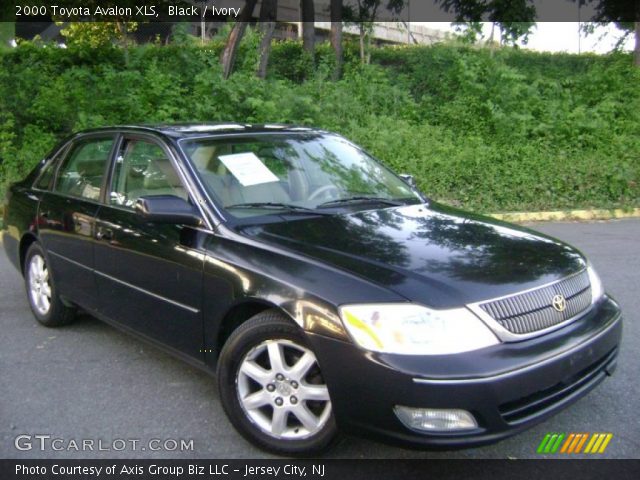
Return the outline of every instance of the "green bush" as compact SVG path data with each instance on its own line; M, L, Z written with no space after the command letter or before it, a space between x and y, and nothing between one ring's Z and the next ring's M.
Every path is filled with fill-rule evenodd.
M414 174L422 190L433 198L479 211L538 210L562 208L640 206L640 70L632 67L629 55L602 56L535 53L510 49L489 50L447 45L428 47L387 47L372 50L372 65L360 66L356 45L346 42L344 78L336 83L329 80L336 59L327 43L319 44L313 60L297 41L274 42L267 81L256 79L258 34L249 30L238 54L235 74L223 81L218 59L224 45L221 37L202 47L176 34L175 44L130 47L127 51L113 47L64 49L28 43L0 52L0 195L8 183L22 177L62 137L78 129L116 124L200 121L281 122L316 126L338 132L358 142L397 171Z

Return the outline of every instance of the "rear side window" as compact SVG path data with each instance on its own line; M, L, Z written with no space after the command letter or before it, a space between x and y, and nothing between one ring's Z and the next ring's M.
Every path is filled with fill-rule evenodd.
M101 138L84 140L72 147L71 151L64 160L58 172L54 190L59 193L96 201L100 199L101 191L106 166L114 142L114 138Z
M42 168L34 185L34 188L41 190L51 190L56 171L67 149L66 147L65 147L56 152L52 159L51 157Z
M42 190L47 190L50 188L55 172L55 168L59 162L58 163L59 157L50 161L44 166L42 171L35 185L36 188Z

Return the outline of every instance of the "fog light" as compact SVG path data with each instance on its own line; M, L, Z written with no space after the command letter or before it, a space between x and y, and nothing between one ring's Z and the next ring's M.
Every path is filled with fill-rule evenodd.
M478 425L473 415L468 411L457 409L435 409L413 408L402 406L396 406L394 410L397 416L406 427L416 430L435 432L441 432L462 430L475 429Z

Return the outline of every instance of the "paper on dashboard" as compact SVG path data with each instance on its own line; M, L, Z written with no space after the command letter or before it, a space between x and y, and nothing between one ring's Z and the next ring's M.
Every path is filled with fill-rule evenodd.
M224 164L234 177L244 186L248 186L279 181L279 178L252 152L223 155L219 156L220 161Z

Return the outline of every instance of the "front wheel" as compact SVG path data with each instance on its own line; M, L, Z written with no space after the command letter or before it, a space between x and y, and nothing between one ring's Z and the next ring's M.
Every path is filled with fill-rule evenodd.
M329 392L316 357L308 345L301 330L276 311L270 310L256 315L233 332L221 352L218 369L218 383L223 406L231 422L244 437L261 448L279 454L289 455L317 453L328 448L336 437L337 432Z

